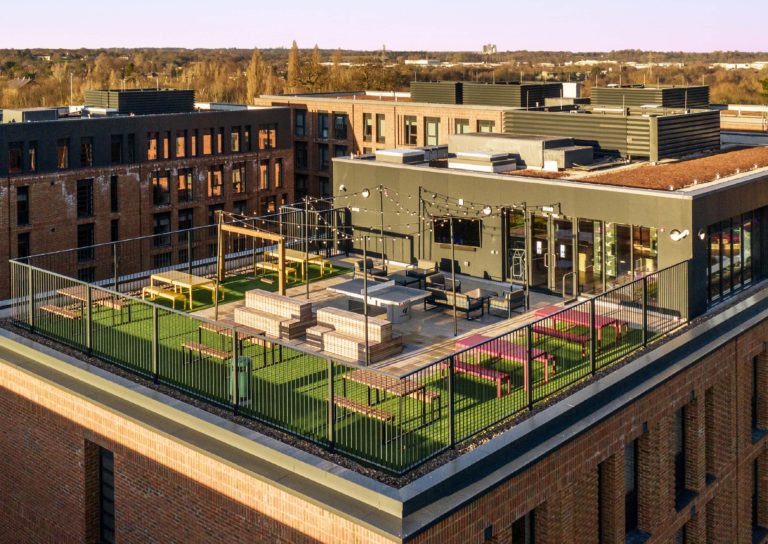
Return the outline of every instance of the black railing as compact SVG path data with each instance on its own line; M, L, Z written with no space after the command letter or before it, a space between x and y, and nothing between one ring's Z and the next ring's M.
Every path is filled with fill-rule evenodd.
M114 275L119 279L110 283L111 270L100 286L24 262L11 261L12 319L16 324L189 395L265 423L398 475L555 395L687 323L687 262L658 271L570 307L539 309L540 319L496 337L456 341L455 352L406 375L394 374L330 359L290 342L254 334L250 331L145 301L133 295L148 282L149 273L131 269ZM191 263L192 271L213 273L214 263L204 259ZM229 255L229 266L236 268L241 260L250 262L252 251ZM40 256L29 259L32 264L51 263ZM108 244L103 255L111 257Z

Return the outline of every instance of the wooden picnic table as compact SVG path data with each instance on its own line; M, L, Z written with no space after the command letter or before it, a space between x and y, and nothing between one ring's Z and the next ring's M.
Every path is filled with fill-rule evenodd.
M514 343L510 341L498 338L493 340L489 337L479 334L474 334L456 341L455 346L456 351L467 350L456 356L458 360L465 362L466 356L477 354L488 355L513 362L522 364L524 375L524 391L528 386L528 350L526 346ZM552 371L556 372L556 361L554 356L547 352L537 348L530 348L531 360L543 365L545 384L549 379L549 366L552 365Z
M57 293L84 304L87 302L87 296L88 286L84 285L78 285L70 287L58 289ZM91 289L91 302L95 302L110 299L114 296L110 293L100 289Z
M565 309L562 307L551 305L533 311L536 317L549 318L557 323L561 323L585 327L589 329L592 325L590 312L573 309ZM596 314L594 317L594 324L596 331L598 349L602 344L603 328L613 328L617 341L620 340L622 333L628 329L628 322L615 318Z
M314 262L319 264L321 277L324 275L325 266L326 260L321 255L312 253L308 254L304 252L292 249L284 249L284 257L286 261L293 262L301 264L301 277L303 281L306 277L308 272L306 268L308 264ZM276 250L268 250L263 253L267 256L274 258L279 258L279 252Z
M426 388L425 384L416 381L408 378L397 378L385 375L371 370L363 369L359 369L348 373L342 374L342 393L346 398L346 384L348 380L368 387L368 405L372 405L371 400L371 390L376 390L376 403L380 402L379 395L380 390L385 393L385 399L387 393L398 397L398 401L399 421L402 421L402 402L404 397L409 396L413 396L418 399L422 400L422 424L426 424L426 405L427 395L425 394Z
M154 287L154 283L158 282L172 285L173 287L188 291L189 295L189 308L192 309L193 305L193 289L198 288L206 289L212 292L212 303L215 302L218 292L218 282L215 280L197 276L176 270L152 274L150 277L150 287Z

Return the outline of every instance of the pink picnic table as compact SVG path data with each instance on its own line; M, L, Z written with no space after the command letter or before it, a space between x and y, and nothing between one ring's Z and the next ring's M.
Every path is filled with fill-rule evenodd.
M591 327L590 313L574 309L566 310L562 307L551 305L533 311L536 317L548 317L558 323L581 326L588 328ZM622 333L628 329L628 322L610 317L599 315L594 315L594 321L597 337L597 343L598 349L602 344L602 330L607 327L614 329L617 341L620 340Z
M456 341L455 350L469 350L459 355L464 356L471 354L481 354L499 358L521 364L524 371L524 388L527 392L528 380L528 350L525 345L516 344L507 340L499 339L492 340L488 337L480 334L474 334ZM532 348L531 353L532 360L542 364L544 369L544 381L548 383L549 375L549 366L552 365L552 372L556 372L556 362L554 356L540 349Z

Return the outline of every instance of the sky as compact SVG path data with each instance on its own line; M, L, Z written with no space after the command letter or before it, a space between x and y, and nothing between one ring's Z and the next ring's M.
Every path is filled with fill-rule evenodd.
M629 49L664 51L712 51L717 50L768 51L765 27L768 14L767 0L734 0L727 2L708 0L611 0L547 0L421 1L387 0L343 3L319 0L134 0L112 3L77 0L2 0L4 24L0 36L0 48L76 48L123 47L250 48L289 47L294 38L301 49L318 45L324 49L399 50L420 51L480 51L483 44L496 44L498 51L525 50L602 51ZM112 10L112 6L125 6L121 11Z

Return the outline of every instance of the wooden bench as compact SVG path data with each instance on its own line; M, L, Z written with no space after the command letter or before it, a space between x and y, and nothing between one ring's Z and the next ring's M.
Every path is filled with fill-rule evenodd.
M409 395L410 397L425 403L429 403L431 407L431 414L433 420L434 418L435 408L435 404L437 401L438 419L441 418L442 410L440 401L441 397L441 393L438 391L423 389L422 390L413 392Z
M81 318L81 314L75 311L69 309L54 305L44 305L39 307L39 310L61 317L72 320L76 320Z
M360 403L345 397L334 397L334 404L339 407L343 408L349 412L357 413L384 423L389 423L395 420L395 415L384 410ZM382 443L387 442L387 424L381 427L381 434L380 439Z
M128 322L131 323L131 306L128 300L115 297L110 297L106 298L101 298L94 301L96 305L116 311L120 311L121 325L123 321L123 311L126 307L128 311ZM112 319L114 326L114 313Z
M274 262L266 261L256 262L256 268L264 271L265 272L270 271L279 273L280 269L279 264ZM287 280L292 274L294 281L298 281L297 269L294 266L284 265L284 269Z
M581 352L582 358L586 358L587 348L590 342L590 337L574 333L553 328L546 327L539 325L532 325L532 332L535 334L557 338L564 340L568 342L576 343L581 345Z
M142 299L145 299L148 295L155 299L159 297L171 301L175 310L175 303L178 299L182 301L185 309L187 308L187 296L182 293L166 289L155 287L144 287L142 290Z
M503 380L507 382L507 394L511 394L511 376L502 372L477 365L469 364L457 361L454 361L454 371L487 380L496 382L497 386L497 397L501 397L501 388Z
M196 351L200 357L204 356L222 361L222 362L232 357L231 352L214 348L195 341L185 341L182 345L183 348L189 351L190 355L190 364L192 357L192 353Z

